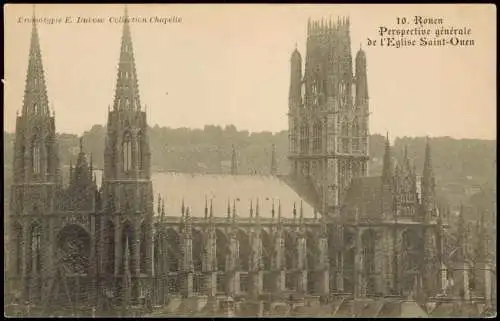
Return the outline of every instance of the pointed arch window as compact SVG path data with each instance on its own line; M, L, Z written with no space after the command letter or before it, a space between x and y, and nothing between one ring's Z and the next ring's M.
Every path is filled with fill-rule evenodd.
M33 108L35 114L39 113L38 112L38 104L36 103L34 103Z
M142 147L143 141L143 135L141 131L140 130L137 134L136 141L136 145L137 161L137 165L139 170L142 170L143 168L143 152L144 152Z
M132 225L130 221L126 221L122 228L122 248L121 265L119 268L121 273L130 273L130 271L135 271L136 267L133 258L133 243L135 239L134 231ZM128 252L126 251L128 246Z
M313 152L317 153L321 152L321 141L322 129L322 125L320 121L319 120L315 122L313 126Z
M353 123L352 129L353 143L353 151L359 151L360 147L360 134L359 125L357 119L355 119Z
M340 84L339 91L339 93L340 101L343 108L346 105L347 101L347 86L345 82L343 80Z
M146 223L142 223L140 227L140 244L139 248L140 252L140 271L145 274L148 272L147 269L148 265L147 254L147 245L148 247L147 240L149 235L148 234L148 229Z
M41 271L41 232L40 227L37 223L32 226L31 233L31 241L32 263L32 270L35 274L39 274Z
M51 165L51 160L50 145L51 144L47 143L45 149L47 155L46 160L46 172L49 173L50 173Z
M124 171L128 171L132 170L132 138L130 133L126 132L124 136L122 149L123 153L123 165Z
M14 227L14 236L15 242L14 240L15 254L15 273L19 276L22 272L22 252L23 236L23 232L22 227L18 224L17 223Z
M321 87L321 81L319 72L319 68L315 71L312 87L312 91L313 101L314 105L318 105L319 101L319 97L321 90L320 85Z
M38 136L35 136L32 143L32 165L33 173L36 174L40 174L41 168L41 151L40 144L38 140Z
M305 123L301 125L300 132L300 147L301 153L307 153L309 149L309 138L308 125L309 124Z
M316 79L313 82L312 88L313 102L314 105L317 105L318 101L318 92L319 94L318 83Z
M341 132L343 137L342 140L342 152L344 153L348 153L349 151L349 125L345 119L341 127Z
M292 129L290 137L291 141L290 142L290 148L292 153L296 153L297 151L297 137L299 133L298 132L299 128L297 119L293 118L292 121L291 127Z
M349 136L349 126L347 122L347 121L344 120L344 123L343 121L341 129L342 135L343 136Z
M306 101L306 92L307 94L306 87L306 83L307 82L303 81L301 83L301 100L300 105L302 106Z

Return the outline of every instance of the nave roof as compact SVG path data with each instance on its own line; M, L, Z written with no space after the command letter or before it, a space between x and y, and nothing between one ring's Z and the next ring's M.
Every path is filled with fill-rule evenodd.
M212 202L213 212L214 217L227 217L228 201L232 216L233 204L236 210L236 217L249 217L252 205L254 218L256 214L257 201L259 208L259 214L261 218L271 218L273 203L275 210L275 218L278 218L279 207L281 204L281 218L293 218L293 208L295 203L297 219L300 215L300 209L302 204L304 218L314 218L314 207L305 200L286 183L280 178L269 175L239 175L217 174L203 174L168 172L158 172L152 174L153 191L155 196L154 203L156 212L158 193L165 202L165 216L181 216L182 202L185 206L190 208L190 216L197 217L205 217L205 203L209 209ZM102 171L96 171L97 185L101 186L102 176Z

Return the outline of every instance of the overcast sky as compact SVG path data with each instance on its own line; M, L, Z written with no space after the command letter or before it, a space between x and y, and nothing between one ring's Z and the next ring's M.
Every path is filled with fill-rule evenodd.
M353 57L361 44L367 55L371 115L369 128L372 133L390 132L391 136L450 136L458 138L475 138L494 139L496 135L496 14L495 6L447 5L342 5L128 5L130 17L160 18L178 16L182 23L136 23L131 26L142 105L148 105L148 118L151 125L201 128L206 124L235 124L238 129L278 131L287 129L288 92L290 73L289 59L296 44L305 59L307 18L350 16ZM108 105L112 105L119 52L122 24L109 22L109 18L123 15L123 5L36 5L37 17L56 18L99 17L105 19L105 23L73 24L38 24L49 99L56 112L56 131L79 134L96 124L105 124ZM415 15L443 17L445 27L470 27L475 47L393 48L367 47L367 38L377 39L378 26L396 27L396 16L410 19ZM28 59L31 24L17 22L20 17L31 17L32 6L8 4L5 10L5 130L15 130L15 113L21 109Z

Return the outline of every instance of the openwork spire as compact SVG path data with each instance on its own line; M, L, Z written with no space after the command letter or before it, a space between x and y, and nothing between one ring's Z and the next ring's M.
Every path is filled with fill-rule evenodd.
M80 149L77 160L76 167L79 168L83 169L88 170L88 165L87 161L86 156L83 149L83 135L79 140L79 147Z
M33 9L32 28L29 55L29 60L26 80L23 107L23 115L45 115L49 116L49 108L47 90L44 75L38 30L36 20L35 12Z
M431 156L430 143L429 138L427 138L425 152L425 158L423 172L423 183L425 184L429 184L429 187L433 189L434 188L433 183L434 185L434 178L432 166Z
M425 152L425 158L423 171L422 178L422 199L425 205L432 206L434 201L435 195L435 180L432 167L431 156L430 143L429 138L427 138Z
M408 153L408 147L406 144L404 147L403 165L403 169L406 173L410 174L412 169L411 167L409 158Z
M128 19L128 11L125 7L124 15L125 19L124 20L121 43L120 56L117 79L114 106L112 107L116 110L125 110L132 111L141 109L140 99L133 47L130 27Z
M384 184L391 184L392 180L392 164L391 160L392 156L391 154L391 150L388 133L387 134L385 145L385 150L383 162L382 179Z

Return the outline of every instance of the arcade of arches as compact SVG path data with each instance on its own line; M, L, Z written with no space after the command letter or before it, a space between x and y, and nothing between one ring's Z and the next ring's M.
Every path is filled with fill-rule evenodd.
M132 296L136 298L143 297L139 279L151 279L157 301L166 301L169 295L182 295L235 293L270 293L285 291L319 295L341 291L360 295L375 294L382 291L376 277L382 266L393 264L381 251L378 235L380 231L372 230L343 229L341 244L333 229L329 229L326 254L321 247L323 234L311 227L301 230L291 226L270 229L266 228L217 227L195 226L188 231L186 226L165 228L157 226L153 235L152 260L147 259L147 227L145 223L135 225L128 221L123 222L118 230L112 220L104 220L102 224L98 245L98 271L109 283L105 288L129 275L132 281ZM93 241L90 234L81 226L73 224L62 227L55 238L55 252L57 270L64 275L64 282L51 288L50 292L43 294L41 285L34 282L26 290L33 301L48 296L53 300L57 296L59 302L83 302L91 296L91 274L96 272L91 268ZM46 273L47 262L42 259L45 239L39 223L33 223L28 230L27 258L23 259L23 227L16 222L14 230L15 271L22 277L24 269L28 276L35 278ZM400 263L397 274L401 289L412 290L418 271L421 234L416 230L408 229L400 232L400 254L396 261ZM121 288L116 288L106 295L119 300ZM342 248L342 255L338 252L339 244ZM327 279L321 278L327 270ZM147 262L152 262L150 272Z

